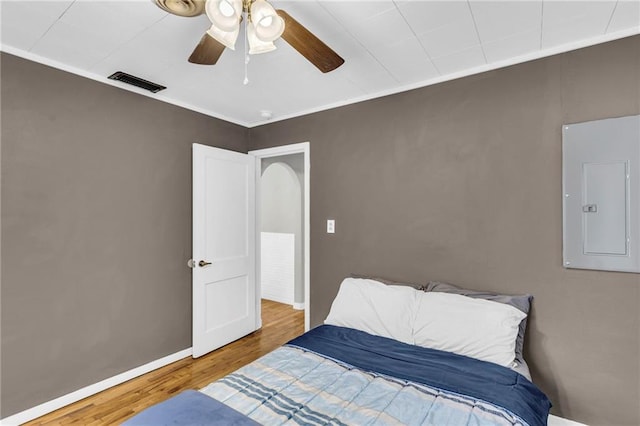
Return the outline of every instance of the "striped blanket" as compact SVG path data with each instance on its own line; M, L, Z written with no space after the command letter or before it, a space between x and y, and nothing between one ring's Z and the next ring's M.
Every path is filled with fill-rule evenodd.
M529 414L526 409L519 415L508 409L484 399L459 393L436 386L396 377L366 368L359 368L351 364L306 348L303 340L295 340L201 390L205 394L214 398L261 424L270 425L399 425L479 425L531 425L544 424L549 407L548 400L535 395L529 400L522 401L524 405L540 405L539 416ZM511 391L520 385L511 382L506 388L506 393ZM324 347L331 346L316 337L315 342ZM349 336L350 341L356 341L359 335ZM379 356L374 349L369 358ZM509 407L519 407L510 402ZM355 357L355 365L360 363Z

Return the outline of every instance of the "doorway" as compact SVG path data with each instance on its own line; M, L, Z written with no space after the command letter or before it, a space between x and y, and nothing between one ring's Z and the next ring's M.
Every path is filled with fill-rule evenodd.
M259 297L257 301L258 307L263 299L291 305L293 309L304 310L305 331L309 329L310 322L309 311L310 300L309 287L309 217L309 142L248 152L257 158L256 165L256 244L257 252L256 279Z

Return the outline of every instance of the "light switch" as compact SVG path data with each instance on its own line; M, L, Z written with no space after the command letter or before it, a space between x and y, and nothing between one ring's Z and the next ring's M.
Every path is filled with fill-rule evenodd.
M335 220L330 219L328 220L327 221L327 233L331 233L331 234L335 233Z

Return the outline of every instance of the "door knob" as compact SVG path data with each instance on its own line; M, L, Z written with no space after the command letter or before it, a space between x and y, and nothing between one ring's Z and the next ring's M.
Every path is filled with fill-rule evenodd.
M198 263L199 266L202 267L209 265L213 264L211 262L207 262L203 260L200 260Z

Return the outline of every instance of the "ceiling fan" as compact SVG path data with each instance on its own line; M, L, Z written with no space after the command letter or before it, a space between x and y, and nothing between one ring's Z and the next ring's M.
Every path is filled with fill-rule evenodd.
M244 20L250 54L264 53L276 49L273 41L281 37L290 45L323 73L333 71L344 63L344 59L283 10L276 10L265 0L153 0L158 7L174 15L185 17L194 17L206 13L212 24L210 29L205 33L188 60L192 63L204 65L215 65L225 48L233 49L240 29L240 23Z

